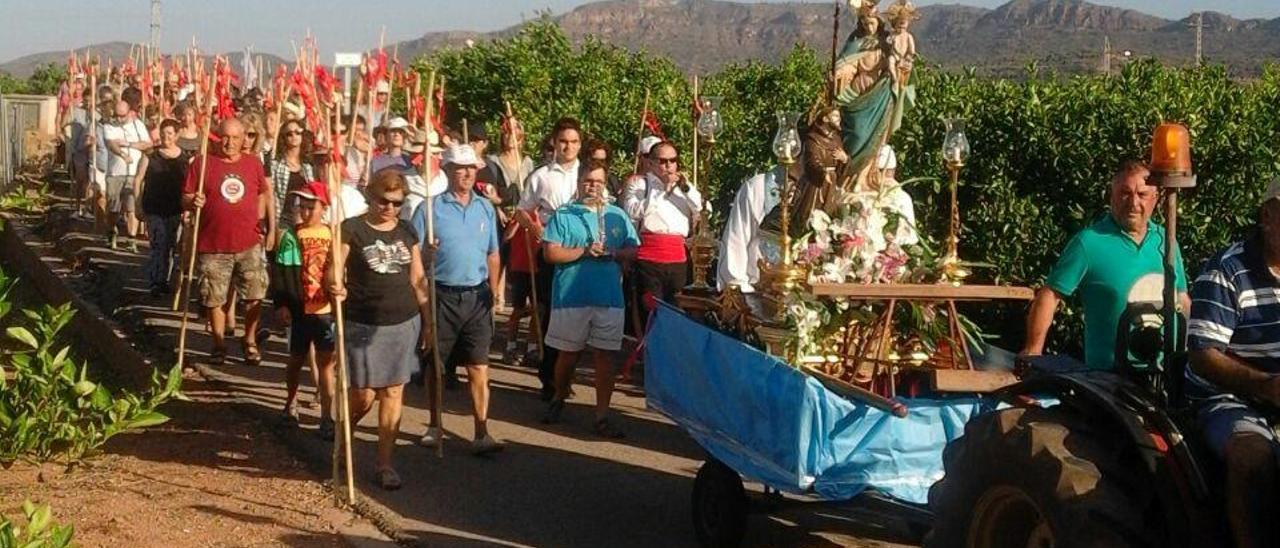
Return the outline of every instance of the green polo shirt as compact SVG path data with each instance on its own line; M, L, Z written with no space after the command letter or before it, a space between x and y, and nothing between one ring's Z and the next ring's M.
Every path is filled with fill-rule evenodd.
M1161 226L1149 221L1147 234L1142 242L1136 242L1122 230L1111 214L1107 214L1075 235L1067 245L1044 284L1066 298L1079 292L1084 308L1085 341L1085 363L1089 368L1108 369L1114 366L1115 341L1120 317L1127 306L1129 293L1135 282L1148 274L1162 275L1163 269L1164 230ZM1176 286L1180 293L1187 290L1185 271L1179 249L1175 258Z

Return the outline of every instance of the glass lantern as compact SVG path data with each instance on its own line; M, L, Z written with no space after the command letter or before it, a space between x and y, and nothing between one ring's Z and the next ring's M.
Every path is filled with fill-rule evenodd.
M716 96L702 96L699 100L701 113L696 123L696 129L698 134L708 143L715 143L716 136L722 128L722 121L718 109L722 101L722 97Z
M960 166L964 165L970 153L970 147L964 132L964 118L944 118L946 133L942 147L944 161L949 165Z
M799 158L802 146L797 127L800 116L800 112L790 111L778 111L776 115L778 122L778 128L771 145L772 151L781 165L790 165L795 163Z

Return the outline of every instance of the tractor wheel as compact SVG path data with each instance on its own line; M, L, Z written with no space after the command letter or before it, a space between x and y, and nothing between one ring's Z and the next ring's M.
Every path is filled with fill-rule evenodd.
M740 545L745 533L748 508L748 501L741 477L734 471L716 459L710 458L700 467L694 482L692 498L692 515L696 536L701 546L708 548L733 548Z
M1134 464L1126 466L1123 455L1130 454L1121 438L1097 432L1082 417L1058 408L1011 408L980 416L967 423L964 435L947 446L943 454L945 476L929 490L929 502L935 516L934 528L924 543L931 548L1078 547L1161 547L1159 529L1150 523L1156 504L1149 474Z

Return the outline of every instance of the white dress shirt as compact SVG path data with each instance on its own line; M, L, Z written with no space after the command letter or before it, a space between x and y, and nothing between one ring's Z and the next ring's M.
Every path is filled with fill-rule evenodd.
M540 167L529 175L517 209L537 211L539 220L544 226L550 217L559 207L573 202L577 188L580 163L576 158L572 163L565 165L554 162Z
M637 178L628 183L622 198L622 207L635 222L640 233L647 232L657 234L686 236L690 235L691 226L702 210L702 199L698 190L691 185L687 194L677 184L670 192L666 191L664 183L653 174L647 174L643 179Z
M717 286L722 291L731 286L738 286L743 293L751 293L759 279L759 260L763 257L760 244L760 225L764 218L780 201L780 187L776 179L776 171L768 171L749 178L741 185L729 210L720 243L717 271Z

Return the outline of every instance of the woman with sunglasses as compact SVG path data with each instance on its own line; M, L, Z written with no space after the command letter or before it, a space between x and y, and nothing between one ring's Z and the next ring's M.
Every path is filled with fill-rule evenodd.
M345 301L345 329L347 361L351 382L350 394L351 422L355 424L378 403L378 432L376 481L384 489L392 490L400 488L401 480L393 466L392 454L399 431L404 386L418 367L417 352L428 334L421 328L431 312L427 304L427 283L418 239L409 224L400 220L399 211L406 199L409 186L399 168L389 168L374 173L366 190L370 207L366 214L346 220L341 227L342 243L337 265L345 265L344 284L331 283L331 295ZM415 298L405 298L410 291Z
M180 123L180 127L177 134L177 146L189 155L198 155L201 145L201 133L197 121L197 112L190 102L180 102L175 110L175 116Z
M275 196L274 204L277 221L278 232L282 232L284 227L294 226L297 221L295 207L289 193L300 188L308 181L316 180L313 167L310 163L311 155L311 141L302 123L296 120L290 120L282 125L278 137L278 141L274 147L275 153L274 157L268 165ZM278 239L281 234L275 234L274 238Z

